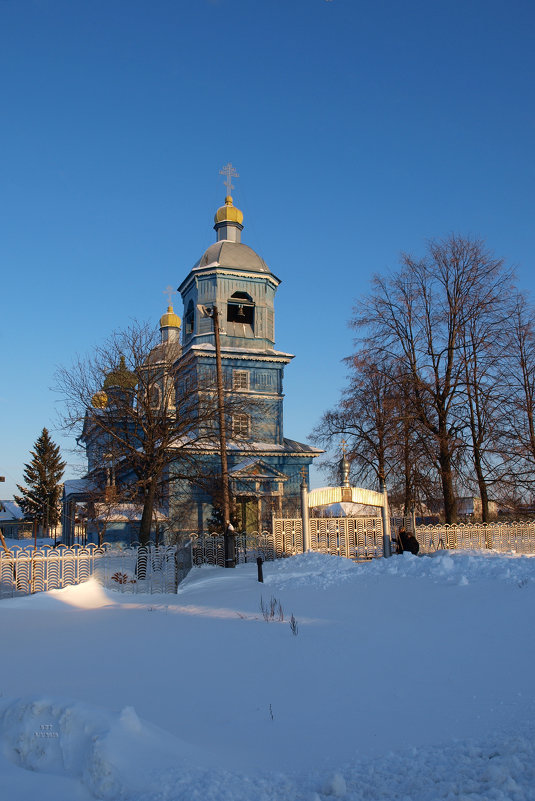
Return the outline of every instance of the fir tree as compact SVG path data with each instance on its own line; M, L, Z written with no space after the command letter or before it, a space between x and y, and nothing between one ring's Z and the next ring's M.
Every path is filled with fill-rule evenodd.
M212 533L223 534L225 529L224 516L222 507L218 505L213 505L210 518L206 522L206 526L209 532ZM240 526L238 518L235 512L231 509L230 521L235 530L239 532Z
M61 459L59 447L51 439L47 429L43 428L42 432L35 444L34 449L31 453L32 458L30 464L25 464L24 475L25 486L17 485L22 496L13 496L23 511L26 517L37 521L38 526L46 530L57 525L59 521L59 503L61 488L60 483L66 463Z

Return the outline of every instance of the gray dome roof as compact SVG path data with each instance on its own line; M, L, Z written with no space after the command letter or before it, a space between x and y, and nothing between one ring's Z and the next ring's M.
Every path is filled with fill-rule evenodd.
M162 362L166 363L168 365L175 362L180 357L182 350L180 343L177 339L176 341L168 341L159 343L154 347L151 350L144 364L156 364Z
M242 243L234 242L223 240L212 244L205 252L201 258L194 266L194 268L202 268L214 263L221 267L236 268L248 271L267 273L271 272L267 265L253 249Z

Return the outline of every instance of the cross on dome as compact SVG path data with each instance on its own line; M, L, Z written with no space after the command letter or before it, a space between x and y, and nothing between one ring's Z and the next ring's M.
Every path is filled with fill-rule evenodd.
M227 195L231 195L231 191L234 187L231 182L232 178L236 178L240 176L230 162L222 168L219 172L220 175L226 175L226 179L224 183L227 188Z
M169 305L171 306L172 304L172 295L177 294L176 292L171 285L168 285L164 291L163 290L163 294L168 296Z

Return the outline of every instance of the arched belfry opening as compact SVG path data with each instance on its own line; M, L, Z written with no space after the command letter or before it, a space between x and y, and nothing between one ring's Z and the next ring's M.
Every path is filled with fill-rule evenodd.
M243 334L247 332L254 334L255 312L255 305L253 299L247 292L241 291L237 291L232 294L227 303L227 315L226 319L228 324L238 326L239 330L233 331L229 330L229 333L236 333Z
M193 302L194 301L190 300L187 307L186 312L184 319L184 329L185 337L189 338L193 335L194 331L194 307Z

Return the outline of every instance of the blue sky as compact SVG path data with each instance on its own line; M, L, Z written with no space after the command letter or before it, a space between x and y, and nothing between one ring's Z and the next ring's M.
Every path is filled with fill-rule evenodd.
M10 498L41 427L48 426L70 463L72 442L55 430L58 399L50 390L56 365L65 365L133 318L156 321L165 309L165 286L177 286L213 239L213 214L225 197L220 168L230 160L240 173L232 196L245 214L243 240L257 250L283 282L276 299L276 346L297 355L285 372L285 435L305 440L325 409L336 403L346 373L341 360L352 351L352 334L347 325L354 303L367 291L371 274L396 267L400 251L421 254L427 239L454 232L478 236L517 270L521 287L534 290L535 4L518 0L402 0L150 0L0 0L0 73L2 77L0 143L0 253L2 296L0 414L0 474L7 476L0 494Z

